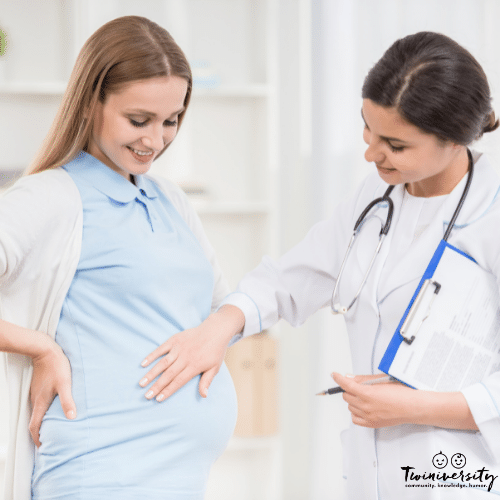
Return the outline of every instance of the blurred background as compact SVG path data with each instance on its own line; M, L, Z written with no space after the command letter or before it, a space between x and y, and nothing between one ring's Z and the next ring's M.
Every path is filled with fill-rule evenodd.
M422 30L439 31L453 38L470 50L483 66L491 84L495 109L500 89L500 37L497 26L500 13L498 0L215 0L0 0L0 190L13 181L31 161L54 117L78 51L90 34L107 21L126 14L147 16L169 30L191 61L195 82L190 109L173 146L156 162L153 171L179 183L195 204L232 288L266 254L276 258L300 240L315 221L325 218L373 167L364 161L360 90L366 73L395 39ZM349 348L342 320L321 310L297 330L281 323L264 335L246 340L229 349L227 359L238 392L239 418L234 438L213 469L206 498L210 500L344 500L340 431L348 426L349 416L341 396L315 398L314 393L332 386L331 371L350 373ZM4 461L7 435L7 401L5 387L0 384L0 471ZM475 147L500 160L500 142L497 134L491 134Z

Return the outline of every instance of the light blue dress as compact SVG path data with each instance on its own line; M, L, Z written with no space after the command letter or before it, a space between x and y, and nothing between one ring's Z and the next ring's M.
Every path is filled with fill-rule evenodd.
M212 383L207 400L198 396L198 376L164 402L148 401L138 383L148 370L139 366L144 357L175 333L199 325L210 313L213 288L212 268L196 238L166 196L152 180L138 176L134 185L90 155L83 153L64 167L79 188L83 204L83 243L78 267L64 303L55 339L71 361L73 390L78 415L76 420L66 420L59 399L55 399L43 421L41 429L41 446L36 453L32 484L33 500L199 500L203 498L210 467L224 449L233 431L236 419L236 400L233 382L224 364Z

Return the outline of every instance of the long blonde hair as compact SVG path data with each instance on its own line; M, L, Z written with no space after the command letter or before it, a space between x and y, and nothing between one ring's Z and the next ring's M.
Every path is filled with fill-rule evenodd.
M146 18L137 16L125 16L113 20L100 27L85 43L78 56L60 106L50 130L34 160L25 173L27 175L64 165L76 157L79 152L88 149L97 103L104 102L108 94L119 92L125 85L134 81L163 76L177 76L187 79L188 87L184 103L184 109L177 119L180 126L190 100L192 85L192 76L188 61L180 48L168 32L155 23Z

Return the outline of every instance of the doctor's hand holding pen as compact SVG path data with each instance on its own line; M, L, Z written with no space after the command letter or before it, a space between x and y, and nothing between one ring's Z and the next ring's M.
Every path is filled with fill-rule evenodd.
M413 389L393 379L389 380L383 375L368 375L346 376L334 372L331 377L343 390L343 399L347 403L353 423L362 427L379 428L405 424L418 424L453 429L459 429L478 430L464 396L459 392L436 392ZM372 383L379 378L385 379L383 383ZM453 414L453 420L449 419Z

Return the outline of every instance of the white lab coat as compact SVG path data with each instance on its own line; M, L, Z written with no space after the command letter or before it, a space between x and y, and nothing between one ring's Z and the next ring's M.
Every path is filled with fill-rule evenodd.
M459 471L453 468L441 471L433 466L432 457L442 451L449 459L456 453L462 453L468 462L462 471L473 473L483 467L496 476L491 493L500 494L500 372L463 391L480 431L457 431L419 425L402 425L375 430L354 425L342 435L345 469L349 498L353 500L397 499L486 498L489 494L472 488L468 484L481 484L480 480L463 481L459 478L454 482L466 484L467 488L437 486L440 481L405 481L405 471L400 468L410 466L415 474ZM270 327L282 317L293 325L299 325L320 308L330 306L332 291L356 220L368 203L385 192L387 186L375 172L365 180L351 199L341 204L330 219L316 224L302 241L276 262L266 257L259 266L241 281L236 292L223 301L240 307L245 314L246 324L242 335L249 335ZM396 186L391 196L394 203L393 223L370 276L357 302L345 317L349 337L354 374L378 373L378 365L431 257L443 235L463 191L466 177L446 198L430 224L414 243L414 236L419 214L402 208L404 185ZM500 278L500 179L485 156L475 153L474 175L468 196L448 242L473 256L481 266ZM369 217L350 256L340 286L340 302L346 305L352 300L367 268L377 242L380 225L374 220L385 219L388 208L380 206ZM397 262L386 257L396 244L402 251ZM406 486L431 483L434 487ZM487 482L483 472L483 484L489 485L491 477Z

